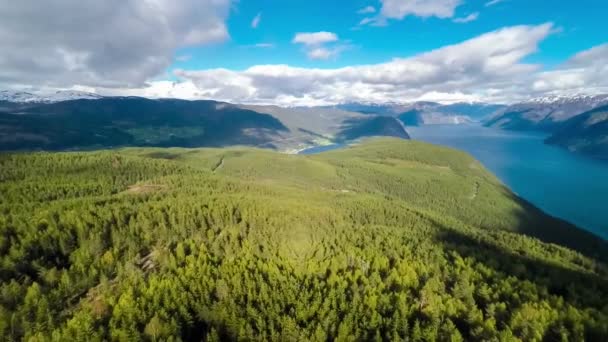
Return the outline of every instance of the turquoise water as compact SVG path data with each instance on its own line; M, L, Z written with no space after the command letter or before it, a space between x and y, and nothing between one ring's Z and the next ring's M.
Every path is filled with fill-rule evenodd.
M543 143L544 134L513 132L472 125L437 126L408 127L408 131L413 139L448 146L466 151L480 161L514 192L551 215L567 220L608 240L608 163L577 155Z
M347 145L343 144L331 144L329 145L320 146L312 147L301 151L297 154L303 154L303 155L320 153L323 152L341 148Z

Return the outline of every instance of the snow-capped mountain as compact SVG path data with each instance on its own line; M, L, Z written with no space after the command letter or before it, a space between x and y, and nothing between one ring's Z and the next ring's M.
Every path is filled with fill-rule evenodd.
M574 104L583 105L594 107L604 104L608 101L608 94L596 95L574 94L576 95L552 95L534 98L530 100L522 102L522 104L530 104L553 105L561 105Z
M5 101L17 103L52 103L65 101L79 99L98 99L104 97L97 94L87 92L68 90L62 90L49 93L43 93L39 94L21 91L11 91L5 90L0 92L0 101Z
M510 105L497 111L486 123L485 125L517 130L541 130L550 131L563 122L569 119L598 107L608 104L608 94L598 95L578 95L562 96L564 95L541 97Z

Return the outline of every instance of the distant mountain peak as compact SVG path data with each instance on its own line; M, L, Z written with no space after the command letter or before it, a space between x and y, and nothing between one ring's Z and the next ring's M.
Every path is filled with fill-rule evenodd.
M5 101L19 103L52 103L80 99L99 99L104 97L94 93L72 90L59 90L54 92L37 94L23 91L16 91L4 90L0 92L0 101Z
M493 126L515 130L529 130L552 131L559 128L560 124L571 118L601 106L608 105L608 94L595 95L583 94L573 94L569 95L549 95L532 99L522 102L513 104L498 111L486 123L487 126Z
M528 104L564 104L576 102L587 102L591 105L598 105L604 102L608 102L608 94L595 95L583 94L561 95L556 94L554 95L548 95L540 97L533 98L529 100L521 102Z

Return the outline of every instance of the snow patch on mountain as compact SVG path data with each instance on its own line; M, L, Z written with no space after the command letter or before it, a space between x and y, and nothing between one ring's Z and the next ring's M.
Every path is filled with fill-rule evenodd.
M576 116L601 106L608 105L608 94L597 95L572 94L574 95L552 95L532 99L519 103L513 104L496 112L486 121L485 125L517 130L531 130L552 131L558 128L560 124Z
M562 105L571 104L575 103L579 105L584 105L590 107L596 107L608 103L608 94L596 95L575 94L573 95L552 95L535 98L529 100L521 103L523 104L558 105Z
M71 100L82 99L99 99L104 97L94 93L70 90L61 90L49 93L33 93L22 91L13 91L5 90L0 92L0 101L5 101L17 103L53 103Z

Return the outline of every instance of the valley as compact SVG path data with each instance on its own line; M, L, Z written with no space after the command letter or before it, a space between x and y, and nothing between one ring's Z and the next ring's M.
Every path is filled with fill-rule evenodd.
M244 145L278 150L288 152L319 145L342 142L368 136L393 136L407 139L408 135L402 123L395 118L377 115L367 115L335 109L297 109L267 106L245 106L213 101L192 101L173 99L150 99L135 97L104 97L97 99L87 98L53 102L5 102L4 107L0 106L0 150L74 150L129 146L190 147L210 147Z
M413 0L322 1L156 0L52 1L20 0L0 3L0 342L123 342L218 342L222 341L323 342L531 342L608 341L608 45L606 30L607 1Z
M488 127L516 116L503 113L508 107L483 104L441 105L427 102L404 105L353 104L319 107L286 107L131 97L98 97L63 93L58 101L20 96L20 102L3 101L0 109L0 185L2 217L0 319L11 317L10 327L0 329L1 338L77 339L85 332L87 340L138 339L177 336L185 340L252 339L326 340L329 335L341 339L499 339L511 336L527 341L537 335L591 340L608 336L605 289L608 285L608 246L604 205L608 189L597 183L608 170L605 163L545 145L544 141L601 159L604 151L582 141L604 144L604 106L551 125ZM551 316L531 327L521 318ZM462 149L482 162L463 152L416 141L411 138ZM153 298L163 292L162 304Z
M515 131L535 131L556 135L547 139L547 143L599 159L608 159L607 138L603 105L608 104L607 95L538 98L509 105L478 103L457 103L445 105L432 102L394 103L348 103L332 106L304 107L284 107L268 105L242 105L211 101L192 101L173 99L150 99L138 97L105 97L90 93L60 92L46 96L39 96L30 93L1 91L0 96L0 150L65 150L128 146L171 146L186 147L247 145L293 153L313 147L345 143L359 138L373 136L391 136L408 139L407 127L438 125L464 125L481 123L485 126ZM585 127L578 127L576 123L584 121Z

